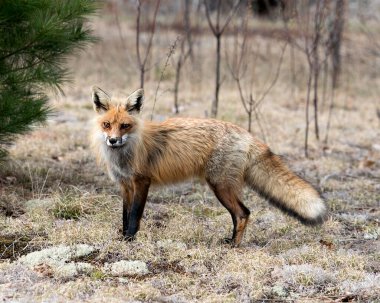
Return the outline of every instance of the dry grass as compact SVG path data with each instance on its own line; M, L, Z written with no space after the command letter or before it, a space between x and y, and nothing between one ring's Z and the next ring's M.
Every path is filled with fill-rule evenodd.
M197 180L174 186L151 190L141 228L136 241L128 244L121 239L121 203L117 188L96 164L88 146L89 121L94 117L89 97L89 89L92 84L127 94L137 88L136 69L129 65L111 18L95 21L95 30L103 38L101 42L71 62L75 80L63 98L51 97L58 114L44 127L19 140L12 148L9 162L1 164L0 183L0 299L21 302L41 301L48 302L88 301L95 302L238 302L295 301L299 302L378 301L380 280L379 210L380 196L380 135L374 99L378 97L379 78L363 75L347 74L347 83L338 93L329 146L324 146L311 138L311 159L303 159L304 100L303 67L298 65L299 88L292 97L289 87L289 64L286 60L278 83L268 96L261 109L266 137L275 152L285 155L294 170L320 187L331 209L331 218L320 228L305 227L273 208L251 191L244 192L246 204L252 211L251 221L241 247L233 250L219 241L231 232L231 218L206 186ZM92 273L65 279L24 267L13 260L26 253L55 245L72 245L80 243L94 245L98 252L85 260L97 268ZM204 116L213 94L212 60L198 60L193 66L187 65L180 95L183 116ZM220 118L245 126L246 120L233 83L227 76L221 95ZM143 276L114 277L104 271L104 264L121 260L139 260L147 263L150 273ZM168 67L167 76L161 84L154 119L160 120L172 115L172 67ZM143 115L149 117L159 73L154 68L149 72L146 87L147 99ZM270 39L258 38L265 59L258 68L267 69L265 63L276 59L279 49ZM169 34L156 42L154 60L161 57L176 34ZM208 58L213 46L204 35L200 49L200 58ZM366 70L368 63L357 60L345 71ZM132 50L133 34L123 21L124 33ZM328 112L322 111L321 126L325 125ZM260 136L259 128L254 124L255 133Z

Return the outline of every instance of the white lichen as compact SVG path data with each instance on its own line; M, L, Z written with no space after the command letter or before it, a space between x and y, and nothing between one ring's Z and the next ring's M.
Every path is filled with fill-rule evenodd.
M105 264L104 269L112 275L115 276L123 276L140 275L144 275L149 273L149 271L146 263L142 261L129 261L124 260L110 264Z
M72 246L64 246L62 245L33 252L21 257L17 262L18 264L26 266L29 268L34 269L39 265L48 265L52 270L55 276L67 278L83 274L87 274L93 271L94 268L91 264L82 262L71 262L73 259L86 256L94 252L96 249L92 246L85 244L80 244Z
M274 285L271 289L271 293L277 297L286 297L288 294L288 292L284 286L279 284Z
M61 245L33 252L21 257L18 262L24 265L31 267L41 264L46 264L53 267L57 267L64 264L72 259L81 257L86 256L92 253L96 250L95 247L85 244L80 244L72 246L65 246Z
M82 262L69 262L71 263L63 264L63 265L56 268L55 267L54 273L55 271L56 276L63 278L68 278L76 276L82 274L87 274L91 273L94 269L94 266L88 263Z
M34 200L29 200L24 203L25 208L27 212L30 212L37 209L46 209L51 208L54 203L52 199L32 199Z
M361 293L365 292L372 293L380 293L380 274L375 274L369 273L362 279L358 281L350 280L343 281L340 286L340 290L343 292L354 293Z
M323 285L334 282L336 278L335 274L327 271L320 267L309 264L302 264L300 265L286 265L280 268L275 268L272 273L272 277L277 279L278 281L283 282L287 284L292 286L296 286L300 284L309 285Z

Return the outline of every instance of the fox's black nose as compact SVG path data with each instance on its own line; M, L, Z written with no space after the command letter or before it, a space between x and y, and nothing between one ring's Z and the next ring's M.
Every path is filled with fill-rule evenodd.
M115 138L110 138L109 141L111 145L112 143L112 145L116 143L117 143L118 140Z

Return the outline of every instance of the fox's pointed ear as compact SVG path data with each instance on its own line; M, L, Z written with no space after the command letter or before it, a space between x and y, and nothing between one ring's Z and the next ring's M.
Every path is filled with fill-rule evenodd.
M144 91L143 89L139 89L134 92L127 98L126 105L126 110L130 113L139 113L141 109L143 104L144 95Z
M109 104L111 99L109 95L101 89L99 87L93 86L92 89L92 98L94 110L99 113L101 113L109 110Z

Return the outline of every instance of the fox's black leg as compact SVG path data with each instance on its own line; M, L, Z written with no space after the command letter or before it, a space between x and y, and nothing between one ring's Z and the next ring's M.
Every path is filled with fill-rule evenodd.
M139 177L134 177L134 193L133 200L127 212L129 216L127 221L128 227L124 236L128 240L132 240L139 229L141 217L142 217L147 198L150 185L151 182L149 178Z
M121 192L123 201L123 227L122 232L124 237L127 235L129 223L129 219L131 210L132 202L133 204L134 189L134 185L132 181L122 181L120 184L121 188Z

